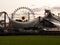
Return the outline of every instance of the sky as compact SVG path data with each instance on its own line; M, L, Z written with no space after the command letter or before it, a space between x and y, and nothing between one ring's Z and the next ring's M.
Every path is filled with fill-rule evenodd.
M0 13L1 11L5 11L9 14L12 14L15 10L16 9L20 7L27 7L32 9L36 8L47 7L45 8L50 7L60 7L59 4L60 6L60 0L0 0Z
M39 8L43 6L50 6L48 7L59 6L60 4L60 0L0 0L0 12L3 11L5 11L9 14L13 13L15 9L17 9L19 7L24 7L35 8Z

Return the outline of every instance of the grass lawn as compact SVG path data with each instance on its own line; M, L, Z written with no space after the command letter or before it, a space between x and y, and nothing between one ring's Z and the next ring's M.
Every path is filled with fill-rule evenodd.
M60 45L60 36L0 36L0 45Z

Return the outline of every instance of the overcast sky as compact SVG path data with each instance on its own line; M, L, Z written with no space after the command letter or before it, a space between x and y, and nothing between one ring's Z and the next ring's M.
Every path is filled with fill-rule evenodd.
M17 8L23 6L21 7L25 6L23 7L35 8L39 8L43 6L47 6L51 7L56 6L60 6L60 0L0 0L0 11L5 11L9 14L10 14Z

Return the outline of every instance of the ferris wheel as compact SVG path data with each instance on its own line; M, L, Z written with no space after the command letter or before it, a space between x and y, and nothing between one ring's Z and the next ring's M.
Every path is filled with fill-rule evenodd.
M14 20L27 21L28 21L35 18L35 16L33 15L35 15L33 11L34 10L29 9L31 8L23 7L19 7L21 8L17 8L12 14L12 19Z

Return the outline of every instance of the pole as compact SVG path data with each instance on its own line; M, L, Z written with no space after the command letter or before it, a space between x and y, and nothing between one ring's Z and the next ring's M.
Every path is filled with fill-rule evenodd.
M6 13L4 11L4 29L6 29Z

